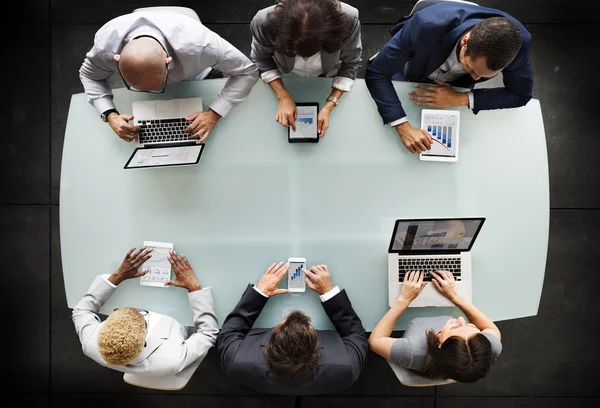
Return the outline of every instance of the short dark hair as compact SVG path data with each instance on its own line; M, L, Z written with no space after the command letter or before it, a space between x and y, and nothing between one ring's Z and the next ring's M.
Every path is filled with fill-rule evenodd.
M487 68L493 71L501 70L507 66L514 58L520 50L522 42L522 34L517 24L513 21L507 18L501 17L493 17L484 20L475 25L471 31L470 37L467 46L466 55L474 59L481 57L485 57Z
M275 374L281 378L294 380L306 378L316 367L320 357L320 353L318 339L316 331L310 324L310 318L301 311L294 311L287 316L283 323L273 329L270 337L266 345L265 353L266 359L270 368Z
M432 329L427 332L428 358L424 372L427 377L432 378L450 378L459 382L466 383L474 382L484 378L490 369L493 361L492 356L492 350L490 341L481 333L476 334L466 340L458 336L452 336L446 339L440 348L438 336Z
M272 40L276 51L289 57L299 55L303 57L309 57L323 50L329 53L333 53L341 49L344 40L351 34L351 22L342 11L339 0L285 0L278 3L273 12L269 13L266 25L266 33Z

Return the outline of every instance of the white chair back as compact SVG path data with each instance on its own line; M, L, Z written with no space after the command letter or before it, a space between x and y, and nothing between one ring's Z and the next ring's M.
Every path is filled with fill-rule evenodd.
M401 384L411 387L417 387L438 386L452 384L457 381L450 379L430 379L420 375L413 371L407 369L389 361L388 363L394 373L399 380Z

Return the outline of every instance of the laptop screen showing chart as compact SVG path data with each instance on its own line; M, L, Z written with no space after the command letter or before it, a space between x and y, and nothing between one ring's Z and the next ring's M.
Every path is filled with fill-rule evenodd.
M483 217L473 219L441 219L419 220L397 220L389 252L403 253L408 252L444 252L446 251L454 253L470 249L484 221Z

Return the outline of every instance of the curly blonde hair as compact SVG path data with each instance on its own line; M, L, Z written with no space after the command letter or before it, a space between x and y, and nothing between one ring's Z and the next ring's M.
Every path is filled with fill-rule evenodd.
M97 341L100 353L103 358L108 364L117 365L126 365L135 359L140 353L144 347L146 334L146 324L144 318L137 309L128 307L116 310L108 317L98 335Z

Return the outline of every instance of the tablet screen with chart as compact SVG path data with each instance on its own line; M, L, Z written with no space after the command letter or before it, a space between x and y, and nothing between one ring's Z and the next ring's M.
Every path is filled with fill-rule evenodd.
M144 263L141 268L141 270L147 273L140 278L140 285L164 287L164 284L170 280L171 276L171 265L168 259L169 253L173 248L173 244L160 242L149 241L145 241L144 246L153 250L151 258Z
M420 154L420 159L425 160L456 161L458 157L459 127L459 111L435 110L422 110L421 128L431 135L432 140L431 149Z
M288 137L290 142L318 142L317 124L318 110L318 103L297 103L298 116L295 122L296 128L296 132L290 127Z

